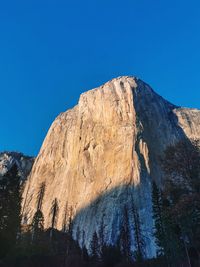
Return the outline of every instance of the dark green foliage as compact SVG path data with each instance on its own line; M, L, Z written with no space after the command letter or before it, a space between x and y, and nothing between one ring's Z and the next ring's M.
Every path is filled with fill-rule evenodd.
M14 164L7 174L0 178L0 240L1 238L0 247L0 258L6 255L10 250L14 249L18 237L20 233L20 225L21 219L20 215L21 205L20 179L18 173L17 165Z
M100 224L99 235L99 244L101 252L100 255L102 252L102 250L105 245L105 227L104 222L104 218L103 216Z
M116 246L112 246L110 245L108 246L104 245L102 249L101 258L101 260L103 264L103 266L108 267L112 267L119 263L123 258L120 250L121 249Z
M0 242L1 256L0 267L7 267L98 267L162 267L199 266L200 236L200 181L199 171L200 165L199 148L196 146L197 142L187 143L180 143L167 149L162 161L163 170L165 175L165 184L162 191L154 182L152 186L153 217L155 222L154 234L158 248L158 258L146 261L144 251L144 243L142 233L142 223L136 206L133 200L130 205L125 205L121 225L119 239L117 245L109 245L104 241L107 240L105 230L104 217L102 217L99 230L93 234L89 250L90 256L85 246L85 232L78 227L76 233L76 242L73 238L73 226L74 210L66 205L63 223L63 232L56 230L57 218L59 210L57 199L54 199L49 215L49 219L51 222L51 228L44 231L44 220L42 212L42 206L45 193L45 185L43 182L38 191L38 196L35 208L37 208L30 226L23 226L21 236L20 233L20 205L21 197L19 187L19 180L16 165L6 177L1 177L0 182ZM131 250L131 239L135 239L135 253L133 254ZM133 234L134 238L130 235Z
M183 244L181 240L181 234L179 226L176 221L176 217L171 216L171 207L172 209L171 203L167 199L163 199L162 210L163 227L164 231L163 234L165 235L161 237L162 246L163 244L164 248L164 253L166 260L169 264L176 263L181 260L182 260L183 256Z
M89 263L89 257L88 252L85 246L84 245L81 249L81 257L83 261L87 263L88 261Z
M135 245L136 249L134 253L134 257L137 262L141 262L143 261L145 256L144 253L144 242L142 233L141 228L141 223L138 211L135 205L133 199L132 201L132 209L133 217L134 235Z
M162 159L162 166L165 176L165 185L163 195L162 216L167 239L165 253L173 262L181 259L182 258L186 260L189 266L191 266L191 260L189 257L189 250L192 249L198 254L200 250L200 154L199 141L194 140L194 141L183 140L174 145L167 148ZM157 212L154 206L154 216L157 217ZM159 237L160 242L162 243L161 238ZM154 193L154 199L155 197L155 191Z
M119 241L119 245L121 252L123 256L126 260L127 262L131 261L132 256L131 249L131 242L130 229L129 222L128 209L126 205L125 204L124 211L122 219L122 225L120 231Z
M97 260L99 258L100 254L100 247L98 237L96 231L93 234L92 239L90 245L90 251L91 257L93 260Z
M42 210L37 210L35 214L34 215L31 226L32 240L34 242L39 242L41 235L42 231L43 233L44 227L44 217L42 212L40 211Z
M161 193L157 186L155 182L153 182L152 185L152 197L153 215L154 223L155 227L154 232L157 248L158 246L157 255L160 256L161 256L165 254L164 250L165 250L166 237L165 228L164 230L163 205L162 200Z
M199 147L200 143L199 140L195 140L191 141L187 140L183 140L174 145L169 146L165 151L164 156L162 160L162 166L165 173L167 179L174 182L174 184L179 185L180 195L184 192L188 193L190 191L198 193L200 192L200 151Z

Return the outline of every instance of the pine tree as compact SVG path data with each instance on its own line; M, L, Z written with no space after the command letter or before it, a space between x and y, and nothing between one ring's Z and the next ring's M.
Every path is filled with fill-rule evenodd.
M82 242L81 247L83 248L85 245L85 232L86 231L82 230Z
M104 248L106 246L105 243L105 230L104 219L104 215L101 220L100 226L98 234L99 234L99 239L100 253L100 257L103 258Z
M126 204L124 207L124 212L122 218L122 225L120 231L119 242L121 251L123 256L126 260L127 262L131 261L132 256L131 249L131 240L130 231L129 222L128 209Z
M141 226L141 222L138 211L135 205L133 199L132 202L132 209L133 217L134 235L135 245L136 249L134 255L135 253L135 257L136 261L140 262L144 260L144 242L142 234Z
M164 200L162 193L158 188L155 182L153 182L152 185L152 206L153 210L154 228L154 234L155 240L157 247L157 256L160 257L164 256L165 257L168 264L170 264L170 261L174 258L172 254L171 247L172 246L174 247L174 251L177 244L176 239L174 236L173 231L173 226L174 224L169 215L168 209L169 211L170 203L166 200Z
M79 242L80 242L80 235L81 237L80 227L78 226L76 230L76 241Z
M166 253L165 249L166 247L166 234L164 226L163 209L161 193L157 186L155 182L153 182L152 185L152 206L153 210L154 228L154 233L156 244L158 248L157 251L157 255L160 256L165 255Z
M172 203L167 199L162 196L162 213L164 232L165 236L162 240L164 247L164 254L168 264L176 263L182 258L183 254L183 243L181 239L181 230L179 225L176 219L176 217L172 216L171 212L173 209Z
M123 261L123 257L122 257L120 249L116 246L112 245L104 245L103 252L103 256L101 260L103 264L103 266L112 267L116 266L119 262L121 262L122 259Z
M87 249L85 245L85 232L86 231L82 230L82 236L81 251L81 256L82 260L86 261L87 263L89 261L89 257Z
M31 226L32 238L33 243L36 243L40 241L41 240L41 236L44 230L44 217L42 212L40 211L42 210L37 210L34 215Z
M16 245L17 236L19 236L20 230L20 226L21 218L20 214L21 208L21 197L20 182L20 178L18 174L18 169L15 163L8 172L8 173L1 177L0 178L0 236L1 240L0 251L0 257L4 256L7 253Z
M179 192L181 193L188 192L186 193L193 192L200 193L200 182L198 178L200 177L200 140L182 140L173 145L171 145L166 148L164 155L161 161L163 170L165 174L165 178L172 181L179 186Z
M98 237L96 231L93 233L92 239L90 245L90 252L92 260L97 260L99 257L99 251L100 253L99 248L99 242Z
M174 254L174 247L178 248L176 253L180 259L181 254L185 254L185 257L190 265L190 260L188 254L188 249L192 247L197 250L200 245L200 238L198 237L200 232L200 160L200 153L199 140L181 140L181 141L168 147L165 151L162 160L162 166L165 176L165 183L164 192L165 198L169 200L169 208L165 210L166 218L168 219L168 225L171 225L170 233L176 241L176 247L172 241L171 244L171 254ZM166 214L167 210L169 214ZM169 233L167 233L168 238Z
M154 235L157 246L157 257L164 257L166 261L169 265L176 262L181 259L182 255L183 246L182 242L180 238L181 236L181 232L175 216L172 216L171 212L173 209L172 203L169 200L157 186L155 182L153 182L152 187L152 206L153 210L154 228ZM174 191L174 187L173 188Z
M84 262L88 262L89 261L89 257L87 249L84 245L81 250L81 257Z

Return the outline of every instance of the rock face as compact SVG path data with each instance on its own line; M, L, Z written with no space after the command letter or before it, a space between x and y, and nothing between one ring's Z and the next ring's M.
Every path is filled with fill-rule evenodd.
M20 177L22 182L25 181L31 170L34 160L34 158L32 157L26 156L21 153L15 152L1 152L0 155L0 176L5 175L12 167L15 163L17 165Z
M23 196L23 207L24 223L30 223L36 208L37 196L41 184L45 182L45 191L42 208L45 220L45 227L50 227L50 212L53 199L58 198L59 210L57 221L57 228L62 229L65 217L66 203L75 210L74 221L74 237L76 238L77 228L79 233L79 243L84 242L88 248L94 231L98 233L102 220L104 225L104 229L107 243L115 243L118 237L123 216L124 207L130 207L133 200L137 208L141 218L146 247L146 256L151 257L155 255L155 247L152 232L153 226L151 200L151 183L154 179L161 187L163 179L159 163L159 159L167 145L174 143L182 138L200 138L200 111L195 109L187 109L174 106L155 93L149 86L139 79L132 77L118 77L100 87L89 91L81 95L77 106L59 115L53 123L45 139L38 156L35 161L32 171L26 184ZM133 229L132 215L130 214L129 222ZM134 239L131 244L134 250Z

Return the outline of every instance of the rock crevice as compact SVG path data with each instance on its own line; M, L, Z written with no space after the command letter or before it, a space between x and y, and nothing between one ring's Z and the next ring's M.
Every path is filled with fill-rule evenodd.
M153 227L151 201L151 183L153 179L162 186L162 173L160 167L159 158L167 146L183 138L200 138L200 111L196 110L180 108L171 104L158 95L145 82L133 77L126 76L114 79L100 87L89 91L81 95L77 106L70 110L59 115L53 123L45 139L25 187L23 206L25 223L30 223L36 208L37 193L41 184L46 183L42 209L45 220L45 228L50 226L49 213L52 201L57 197L59 208L59 213L56 227L61 230L65 214L66 202L74 208L77 212L74 218L74 237L77 228L85 233L85 243L88 248L94 231L98 231L103 215L105 222L106 240L108 244L115 242L120 228L121 218L125 204L130 203L133 196L143 223L142 228L144 232L147 257L155 256L155 247L152 238L152 231Z

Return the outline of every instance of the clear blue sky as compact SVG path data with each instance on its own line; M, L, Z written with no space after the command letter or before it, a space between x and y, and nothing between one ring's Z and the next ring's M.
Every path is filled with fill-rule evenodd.
M0 2L0 119L0 150L10 150L21 151L32 156L37 154L48 129L53 120L59 113L68 109L77 103L80 93L100 85L114 77L124 75L135 75L148 83L161 95L177 105L200 108L200 0L166 0L78 0L33 0L15 1L8 0Z

